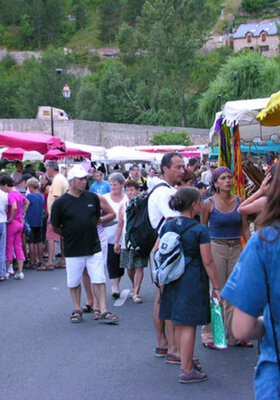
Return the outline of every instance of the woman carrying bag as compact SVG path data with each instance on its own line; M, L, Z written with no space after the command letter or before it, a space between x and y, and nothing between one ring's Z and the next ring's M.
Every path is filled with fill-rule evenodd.
M231 193L233 186L233 177L229 168L225 167L219 167L213 171L212 178L212 187L215 192L215 194L203 203L201 223L209 227L209 231L211 240L211 246L214 259L217 269L221 288L223 288L235 265L240 255L242 249L240 240L243 235L247 241L250 235L247 220L239 214L237 210L242 200ZM247 346L252 347L252 343L238 340L233 336L231 326L232 322L233 306L228 302L224 300L222 304L225 325L227 344L230 346ZM205 347L215 349L211 327L210 324L202 328L202 341Z

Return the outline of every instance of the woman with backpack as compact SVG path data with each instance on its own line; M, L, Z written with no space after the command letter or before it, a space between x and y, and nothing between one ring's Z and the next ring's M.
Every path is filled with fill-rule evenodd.
M234 305L233 321L232 326L234 335L241 340L247 340L264 336L261 346L261 350L255 377L255 394L257 400L278 400L280 396L280 307L280 269L279 264L280 242L280 163L278 162L273 180L266 194L266 204L255 222L260 231L255 233L247 244L230 277L221 295Z
M179 346L180 354L166 355L174 357L174 363L181 363L181 370L179 376L179 383L186 383L206 381L207 377L206 373L202 372L198 359L193 359L194 346L195 342L196 326L205 324L210 321L209 277L214 287L212 295L220 299L218 276L211 252L210 239L207 228L193 219L201 212L201 195L198 189L191 187L185 187L180 190L170 199L169 204L170 208L181 213L181 216L166 222L160 232L160 238L167 232L174 232L179 233L183 232L181 236L181 242L186 259L190 260L185 267L183 275L178 279L163 286L161 298L159 318L162 320L171 320L175 325L175 333L176 341Z

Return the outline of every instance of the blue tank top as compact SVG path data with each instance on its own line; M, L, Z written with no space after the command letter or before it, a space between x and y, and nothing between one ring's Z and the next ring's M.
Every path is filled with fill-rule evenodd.
M242 216L236 211L239 206L239 198L240 197L236 196L236 206L233 211L229 212L222 212L217 209L215 205L214 201L212 197L209 198L213 206L213 210L210 213L210 218L209 220L210 224L209 228L210 232L210 239L236 239L241 238L242 234L241 232L242 220Z

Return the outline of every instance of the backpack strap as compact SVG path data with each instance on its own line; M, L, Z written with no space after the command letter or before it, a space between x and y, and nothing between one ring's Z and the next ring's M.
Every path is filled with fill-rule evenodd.
M154 191L156 189L159 187L164 187L162 186L169 187L171 186L166 183L162 182L158 184L154 186L154 187L149 193L147 197L147 200ZM166 218L162 217L157 226L155 229L158 231L165 219Z
M194 221L194 222L180 232L179 233L180 236L184 235L183 234L194 226L198 224L198 221Z

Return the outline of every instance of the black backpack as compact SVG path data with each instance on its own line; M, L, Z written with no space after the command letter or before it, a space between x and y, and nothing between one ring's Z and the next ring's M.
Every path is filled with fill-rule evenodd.
M126 247L128 250L133 249L140 256L144 257L149 255L151 251L154 246L158 236L158 230L164 220L164 216L161 220L156 228L154 229L151 224L149 219L148 210L148 200L150 196L158 187L163 186L169 187L168 183L161 183L156 185L148 195L141 195L137 196L132 199L127 207L126 212L126 216L127 222L125 239L126 237Z

